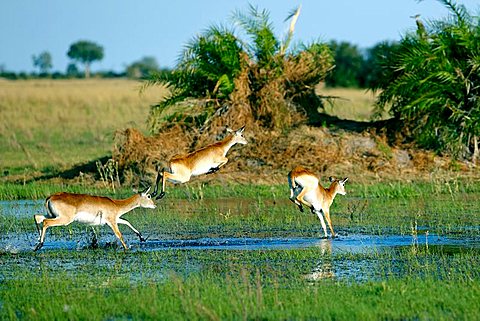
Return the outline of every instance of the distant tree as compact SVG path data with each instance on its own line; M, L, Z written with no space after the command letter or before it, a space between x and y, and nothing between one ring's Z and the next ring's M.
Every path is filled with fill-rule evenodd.
M47 74L52 67L52 57L50 53L46 51L44 51L37 56L33 55L32 58L34 67L38 68L41 75L42 74Z
M80 73L78 68L76 64L75 63L71 63L67 65L66 73L67 77L72 78L74 78L79 77Z
M90 78L90 64L95 61L103 59L104 55L103 47L100 46L93 42L87 41L80 41L73 43L70 47L68 53L67 51L67 56L72 59L81 63L85 65L85 78Z
M360 74L364 62L364 58L358 47L347 42L341 42L331 41L329 44L330 49L333 54L335 67L328 75L325 80L327 85L333 87L360 87Z
M383 80L389 70L390 69L385 68L385 62L390 60L395 51L399 46L399 42L391 42L385 41L381 42L366 50L363 64L360 72L359 79L359 83L360 87L365 88L373 88L378 86Z
M126 73L128 77L133 78L144 78L155 72L159 71L159 67L157 62L155 58L153 57L148 56L144 57L140 60L132 63L131 65L127 66Z

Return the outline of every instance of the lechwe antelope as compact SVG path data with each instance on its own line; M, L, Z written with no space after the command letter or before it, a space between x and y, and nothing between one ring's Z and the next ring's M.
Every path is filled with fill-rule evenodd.
M165 185L167 180L176 183L184 183L189 181L192 176L214 173L229 161L226 155L230 148L236 144L248 144L243 135L245 125L243 127L235 131L227 128L227 131L232 134L221 141L207 146L186 155L179 156L175 156L168 162L168 172L165 168L158 172L155 185L155 189L151 196L156 196L158 191L158 186L161 179L162 188L156 199L164 198L165 192Z
M327 231L325 222L323 217L322 212L326 219L330 229L332 238L336 237L335 236L330 216L330 207L334 199L337 194L344 195L346 194L345 185L348 179L338 180L332 177L329 178L331 183L330 187L326 189L320 184L318 179L315 174L302 167L298 166L288 174L288 179L290 190L290 200L296 204L303 213L303 205L309 207L319 218L326 238L327 236Z
M126 199L117 200L106 197L62 192L54 194L47 198L45 204L47 211L47 216L39 214L34 215L35 224L39 233L39 241L34 250L37 251L43 246L47 228L53 226L65 226L75 221L90 225L102 225L106 224L110 226L116 236L121 242L126 251L127 248L117 224L124 224L134 231L141 241L145 241L140 232L133 227L127 220L121 218L121 216L138 207L149 208L155 208L156 206L149 193L150 188Z

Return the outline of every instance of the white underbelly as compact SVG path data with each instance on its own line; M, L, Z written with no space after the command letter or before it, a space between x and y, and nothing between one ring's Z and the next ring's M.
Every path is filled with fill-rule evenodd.
M219 165L220 164L215 164L211 162L201 162L197 164L196 165L192 171L192 176L196 176L200 175L205 174L210 171L210 169L215 167Z
M320 203L317 198L316 192L313 190L305 194L304 199L306 201L312 205L316 210L321 210L322 208L321 204Z
M106 221L104 216L101 211L95 214L94 214L87 212L79 212L75 217L74 221L90 225L102 225L106 224Z

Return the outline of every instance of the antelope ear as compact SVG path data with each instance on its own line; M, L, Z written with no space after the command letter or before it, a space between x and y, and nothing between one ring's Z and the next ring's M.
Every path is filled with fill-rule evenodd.
M334 182L335 180L335 178L331 176L330 175L329 180L330 182Z
M244 124L244 126L237 130L236 132L239 133L243 133L245 129L246 124L245 126Z
M226 129L226 130L228 133L232 133L235 131L233 130L227 126Z

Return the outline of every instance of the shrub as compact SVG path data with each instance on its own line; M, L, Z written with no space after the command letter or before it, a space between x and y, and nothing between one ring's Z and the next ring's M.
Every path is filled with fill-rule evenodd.
M170 74L154 75L148 79L144 86L160 84L170 87L171 95L153 107L149 119L151 131L157 133L172 126L181 125L203 129L213 124L227 123L233 127L248 123L272 129L284 129L296 123L321 107L321 100L315 93L314 86L323 79L332 66L332 56L327 45L317 42L308 45L302 44L289 48L300 9L293 10L286 20L290 20L290 28L284 39L280 40L274 33L267 11L251 6L247 15L237 11L233 15L233 20L247 39L242 39L233 28L222 26L213 26L194 38L188 43L175 68Z
M446 152L455 156L464 156L471 155L475 160L478 156L478 137L480 133L480 54L480 18L471 16L464 7L449 0L438 0L450 10L451 15L447 19L432 21L425 25L417 18L417 31L404 36L395 52L384 62L385 72L382 79L373 89L381 90L377 103L378 112L390 107L390 112L402 125L396 129L412 136L418 144L424 147L431 148L439 152Z

